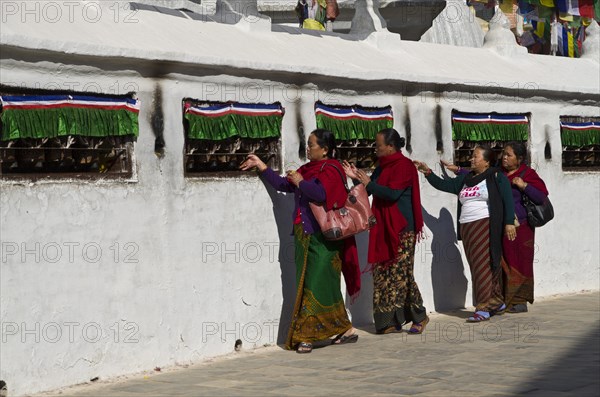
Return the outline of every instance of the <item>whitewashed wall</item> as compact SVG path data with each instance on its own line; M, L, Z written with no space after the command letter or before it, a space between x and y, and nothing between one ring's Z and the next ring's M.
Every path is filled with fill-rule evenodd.
M2 84L33 88L66 89L99 88L102 93L125 93L134 87L141 101L139 140L135 143L136 176L129 182L95 182L73 181L28 183L0 182L0 237L2 244L0 311L2 327L1 379L7 381L12 395L31 393L86 381L97 376L104 378L161 367L197 362L212 356L231 353L236 339L242 339L246 349L276 343L284 336L294 295L294 273L291 223L292 198L266 189L257 176L232 179L184 179L183 174L183 134L181 100L186 97L213 100L238 100L244 102L281 102L287 111L283 123L283 150L285 169L300 164L298 126L300 120L307 134L315 127L313 101L320 99L329 103L393 106L396 127L404 136L404 119L410 116L413 157L433 165L441 158L452 159L450 110L478 112L531 112L531 159L547 184L557 217L537 233L536 274L536 297L599 288L599 173L566 173L561 170L561 148L558 123L560 115L599 116L599 108L540 98L484 97L463 93L433 94L425 91L408 97L390 87L387 93L356 93L349 82L340 83L340 91L323 92L317 85L294 86L268 80L252 80L223 75L205 77L167 74L159 79L145 78L134 72L112 72L93 67L51 63L33 64L2 59ZM460 244L455 243L455 197L435 190L422 180L422 198L429 238L418 246L414 272L429 311L471 306L470 274ZM162 92L166 151L162 160L154 154L154 137L151 121L157 86ZM365 274L363 294L350 309L356 324L371 323L371 278ZM444 154L436 153L435 108L440 105ZM546 130L550 135L552 161L543 159ZM364 267L366 255L366 236L358 237Z

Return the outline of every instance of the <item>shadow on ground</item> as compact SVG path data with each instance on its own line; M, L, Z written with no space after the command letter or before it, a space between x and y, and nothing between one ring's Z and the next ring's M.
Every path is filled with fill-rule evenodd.
M585 396L600 397L600 320L587 334L577 338L573 347L553 361L544 366L544 368L526 382L518 386L513 392L517 395L529 395L544 396L561 394L580 397ZM568 323L560 324L566 334L569 332Z

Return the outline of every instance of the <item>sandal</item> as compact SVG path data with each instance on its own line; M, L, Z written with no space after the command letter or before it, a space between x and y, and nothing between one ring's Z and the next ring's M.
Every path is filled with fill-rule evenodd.
M490 318L490 313L489 313L485 311L476 311L473 316L469 317L466 321L468 322L475 323L484 321L488 321Z
M422 334L425 329L425 328L429 321L429 317L427 317L419 323L413 323L408 331L409 334Z
M358 335L354 332L352 335L346 336L342 334L338 335L337 337L332 340L332 344L335 345L339 345L349 343L356 343L358 339Z
M505 312L512 313L521 313L528 312L528 309L526 304L517 304L512 306Z
M300 342L297 347L296 350L297 353L302 354L311 353L313 349L313 347L312 343L304 342Z
M498 308L490 311L490 316L498 315L502 315L507 311L507 307L506 304L503 304Z

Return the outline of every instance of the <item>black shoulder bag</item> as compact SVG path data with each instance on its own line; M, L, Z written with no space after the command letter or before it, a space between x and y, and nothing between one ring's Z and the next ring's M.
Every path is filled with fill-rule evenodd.
M527 220L530 226L534 228L540 227L544 225L554 218L554 212L553 207L548 197L546 197L542 204L536 204L530 200L526 194L522 193L522 203L526 210L527 216ZM522 178L525 172L524 170L520 176Z

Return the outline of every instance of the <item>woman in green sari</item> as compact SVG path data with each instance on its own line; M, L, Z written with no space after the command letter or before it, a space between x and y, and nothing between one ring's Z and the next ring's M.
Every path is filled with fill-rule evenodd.
M310 161L298 169L287 173L287 177L282 177L269 168L256 155L249 155L240 168L246 170L256 167L265 181L279 191L295 193L294 227L297 292L291 325L286 342L287 349L295 349L299 353L308 353L312 351L313 343L331 338L333 344L353 343L357 341L358 336L348 317L340 287L340 278L343 271L349 294L354 298L360 290L360 272L355 241L353 237L339 241L330 241L325 239L309 206L310 202L323 203L327 210L344 205L346 200L345 177L341 164L333 158L335 151L335 139L332 132L320 129L311 132L308 142L307 155Z

